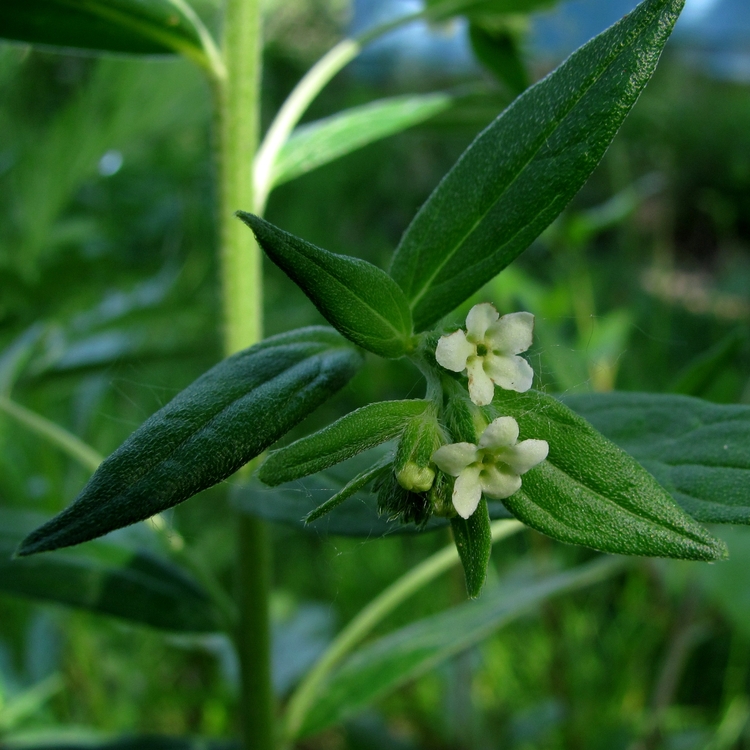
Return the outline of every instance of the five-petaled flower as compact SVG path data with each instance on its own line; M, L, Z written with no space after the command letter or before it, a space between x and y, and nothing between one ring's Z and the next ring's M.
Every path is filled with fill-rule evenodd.
M436 359L439 364L449 370L456 372L467 371L469 393L472 401L481 407L492 402L495 384L507 390L525 392L531 388L533 377L533 370L527 361L517 355L531 347L534 322L534 316L526 311L500 316L494 306L488 303L474 305L468 314L466 321L466 332L460 330L440 338L436 352Z
M549 446L545 440L531 439L518 442L519 428L515 418L507 416L495 419L488 425L479 438L478 445L466 442L444 445L432 454L431 459L441 471L456 478L452 495L452 502L459 515L465 519L469 518L477 508L482 494L491 499L505 499L520 489L522 482L520 476L544 460L548 454Z

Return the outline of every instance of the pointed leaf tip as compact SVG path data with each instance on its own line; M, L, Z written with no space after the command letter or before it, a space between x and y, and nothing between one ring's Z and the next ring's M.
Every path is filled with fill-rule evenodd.
M102 463L74 503L48 522L28 535L16 552L21 557L83 542L152 516L225 479L272 444L349 381L361 363L361 356L336 333L326 328L314 327L276 336L224 360L195 381L137 429L123 445Z
M375 266L361 259L329 252L278 228L255 215L239 211L235 214L251 228L263 250L303 291L323 315L340 333L359 346L385 358L397 358L406 354L411 345L412 327L411 312L402 290L388 274Z

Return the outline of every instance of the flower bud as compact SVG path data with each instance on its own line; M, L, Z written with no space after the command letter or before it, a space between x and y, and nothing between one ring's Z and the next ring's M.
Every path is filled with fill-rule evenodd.
M431 455L444 441L441 430L434 416L430 414L411 420L406 426L400 440L394 463L394 470L397 481L404 489L417 493L429 491L433 484L435 476L435 472L431 465Z

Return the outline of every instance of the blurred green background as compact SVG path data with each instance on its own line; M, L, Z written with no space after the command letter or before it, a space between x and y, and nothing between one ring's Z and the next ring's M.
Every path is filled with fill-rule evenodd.
M117 447L134 428L221 357L209 92L200 74L186 62L85 57L0 45L0 392L62 425L105 455ZM721 75L671 43L655 76L596 173L562 217L517 262L476 296L506 312L527 308L537 315L537 338L531 358L542 387L554 393L617 389L685 393L721 403L750 403L750 84ZM750 536L744 528L719 528L733 558L715 565L639 560L609 582L551 601L464 655L404 688L352 722L300 745L307 748L724 749L750 747ZM235 736L236 665L228 643L219 636L172 636L92 614L2 595L0 599L0 737L62 737L106 733ZM310 120L384 96L436 88L459 92L455 106L424 125L351 154L279 188L268 203L268 220L327 249L363 257L383 267L417 208L478 132L510 102L510 92L461 53L451 65L386 65L388 46L339 75L307 113ZM330 537L276 525L274 613L276 686L282 698L337 630L394 578L447 542L446 531L373 540ZM297 0L268 3L264 87L265 124L306 69L343 35L353 10L342 0ZM88 477L83 468L0 413L0 506L50 515L69 503ZM166 513L161 534L175 551L185 546L231 590L233 530L228 481ZM350 385L294 432L295 437L369 400L420 395L420 376L406 364L373 359ZM266 263L266 333L322 322L309 301L279 270ZM586 560L591 552L561 545L530 531L497 546L490 575L495 577L524 558L543 568ZM390 628L464 600L462 574L458 571L425 589L386 623ZM558 51L531 50L526 61L533 81L549 70ZM199 8L210 24L215 10L206 1Z

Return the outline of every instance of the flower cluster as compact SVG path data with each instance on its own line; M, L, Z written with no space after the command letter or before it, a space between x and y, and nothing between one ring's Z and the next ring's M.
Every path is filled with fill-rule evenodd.
M534 316L526 312L513 313L501 317L492 304L484 303L473 307L466 318L466 331L460 330L440 338L435 355L438 364L454 372L467 372L469 397L478 407L492 403L495 386L518 392L530 390L533 379L533 371L528 362L517 355L528 350L532 343ZM545 440L529 439L518 442L519 426L514 418L505 415L494 420L484 429L476 444L465 442L443 445L432 454L431 461L445 474L456 477L451 500L458 514L466 520L475 512L483 493L488 498L501 500L509 497L522 487L521 475L543 461L548 456L549 446Z

